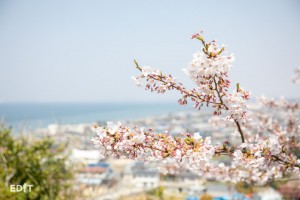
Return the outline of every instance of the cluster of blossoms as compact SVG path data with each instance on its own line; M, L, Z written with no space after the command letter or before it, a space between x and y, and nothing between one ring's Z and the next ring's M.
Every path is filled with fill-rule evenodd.
M286 173L299 173L300 161L291 154L287 154L284 148L280 145L279 138L275 136L265 139L257 137L250 143L234 146L226 142L222 145L212 145L210 137L203 138L196 132L192 137L189 133L176 137L167 134L153 133L152 129L148 130L135 128L131 129L119 123L115 124L109 122L106 127L99 127L96 129L97 137L93 138L93 142L97 145L103 157L112 156L115 158L129 158L146 162L162 161L169 159L167 163L172 163L176 166L183 167L192 171L203 177L209 178L213 177L219 180L230 180L234 182L246 181L250 183L255 182L260 184L264 184L274 178L280 178ZM223 163L215 163L213 160L221 155L227 155L233 159L232 165L226 165Z
M266 107L274 109L280 109L293 112L299 110L300 110L300 104L297 102L291 102L287 100L283 97L282 97L278 100L273 99L275 98L267 98L263 96L259 98L258 101Z
M134 77L134 75L131 79L135 81L137 85L138 86L142 86L142 79L146 79L147 83L145 89L148 90L154 91L158 93L165 93L167 90L176 89L185 93L189 94L191 92L183 88L181 83L177 83L175 78L170 75L167 76L162 74L162 72L149 66L139 67L137 64L137 68L142 72L141 76Z
M255 123L258 124L260 124L261 130L260 132L267 131L278 136L283 137L299 137L300 133L300 118L299 120L300 104L297 102L290 102L286 100L286 99L282 97L277 100L270 98L261 97L257 100L267 112L269 114L257 112L255 116L257 119Z
M189 77L192 80L196 83L203 96L207 95L210 96L214 91L215 87L219 86L221 90L224 88L224 91L220 91L222 93L226 92L230 84L230 82L227 77L228 72L234 60L234 55L224 56L220 56L225 49L225 47L219 48L215 40L214 40L207 45L201 37L200 37L203 42L204 46L202 50L197 52L193 54L193 59L189 65L184 71ZM217 84L213 83L217 82Z
M234 60L234 55L222 55L225 51L225 45L219 47L216 40L206 43L201 32L190 37L201 41L203 48L194 54L192 61L184 71L198 87L191 89L187 89L171 75L165 75L159 70L146 66L142 67L135 61L136 67L142 74L132 78L138 86L145 85L145 89L152 92L163 93L170 90L178 90L182 96L178 101L180 105L186 105L189 100L193 102L196 109L200 109L204 105L214 107L214 117L211 121L224 127L234 128L241 138L242 144L233 144L226 140L223 144L213 145L209 137L203 138L197 133L192 134L184 133L176 137L165 133L155 133L150 129L129 128L121 124L107 123L106 127L97 127L97 136L92 139L99 149L103 157L111 156L115 158L129 158L146 162L160 162L162 169L175 169L186 168L205 178L214 178L219 180L236 182L245 181L249 183L263 184L274 179L283 177L287 174L299 174L300 161L295 155L294 147L290 145L292 133L298 133L300 129L297 121L288 121L286 126L282 127L280 119L276 120L265 114L260 113L254 114L248 111L247 101L251 94L242 88L238 84L233 92L228 92L229 85L228 72ZM274 100L261 99L262 103L267 107L283 108L285 110L291 110L294 114L299 108L299 104L289 102L283 99L278 102ZM229 164L220 163L216 161L219 156L225 156L233 161Z
M209 161L213 157L215 150L211 143L210 138L201 139L203 138L197 132L192 138L190 134L185 134L184 136L176 138L164 133L163 134L155 133L150 129L148 130L135 128L131 129L123 125L119 121L116 125L109 121L106 127L100 127L96 128L97 135L98 136L92 139L100 150L102 156L111 155L116 158L132 158L143 161L157 161L169 157L173 157L179 162L180 162L195 158L204 162Z
M243 124L250 119L248 116L247 110L248 104L247 106L247 101L250 97L250 93L241 88L240 89L238 85L237 87L237 91L235 91L228 95L227 99L225 101L228 106L228 110L227 119L231 119L242 124Z
M263 97L259 99L259 101L265 109L268 109L268 113L272 114L263 114L265 115L260 114L261 124L265 129L264 130L269 132L279 137L281 143L289 152L293 152L295 155L299 155L300 151L300 121L299 117L300 109L300 104L296 102L289 102L283 97L278 100L270 99Z

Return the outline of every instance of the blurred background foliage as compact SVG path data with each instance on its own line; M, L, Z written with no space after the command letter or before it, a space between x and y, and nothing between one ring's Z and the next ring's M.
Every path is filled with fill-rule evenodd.
M11 130L2 125L0 128L0 199L4 199L8 200L13 199L41 199L45 200L60 199L75 199L71 196L75 194L72 192L73 178L73 173L67 161L69 155L65 153L65 145L56 145L54 141L49 138L31 140L24 137L14 137L11 132ZM31 192L10 192L10 185L25 185L23 184L33 185Z

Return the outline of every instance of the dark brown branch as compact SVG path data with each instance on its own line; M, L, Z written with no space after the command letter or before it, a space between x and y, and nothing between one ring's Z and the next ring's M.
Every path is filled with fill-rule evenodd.
M235 121L235 125L236 124L242 140L242 143L246 142L245 141L243 132L239 123L236 119Z
M215 75L213 79L215 86L215 91L216 91L219 98L220 103L226 108L227 111L228 109L228 108L224 103L221 95L220 94L219 90L218 89L218 85L216 80L216 76ZM243 132L239 123L237 120L234 120L236 125L237 125L238 130L240 134L242 141L243 144L245 141Z
M216 76L214 76L213 81L214 81L215 89L215 90L217 94L221 105L225 107L225 110L228 110L228 108L224 103L221 95L218 89L218 85L216 81Z

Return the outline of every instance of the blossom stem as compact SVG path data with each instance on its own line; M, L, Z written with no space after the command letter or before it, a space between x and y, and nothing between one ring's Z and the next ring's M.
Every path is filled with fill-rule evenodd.
M241 137L242 143L245 143L244 135L240 125L238 121L236 120L235 119L235 124L236 124Z
M134 64L135 62L136 67L139 71L143 71L142 70L137 61L134 59Z
M220 104L224 106L227 111L228 109L228 108L224 103L219 91L217 82L216 81L216 77L215 75L213 79L215 86L215 91L216 91L219 98Z

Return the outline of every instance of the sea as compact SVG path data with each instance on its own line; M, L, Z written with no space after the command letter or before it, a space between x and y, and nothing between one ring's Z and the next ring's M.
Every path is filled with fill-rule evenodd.
M10 127L14 130L33 130L41 128L45 128L50 124L68 124L91 123L101 121L105 121L132 120L141 118L150 117L181 111L193 110L191 107L183 107L176 103L0 103L0 111L1 123L4 123L6 127Z

